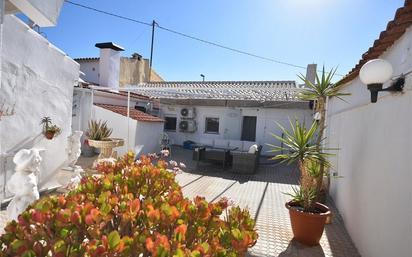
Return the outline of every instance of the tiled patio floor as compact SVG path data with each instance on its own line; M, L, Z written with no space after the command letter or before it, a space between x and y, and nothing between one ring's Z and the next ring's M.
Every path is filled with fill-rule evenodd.
M192 155L191 151L175 148L172 153L172 159L186 164L187 170L177 175L177 179L182 187L185 195L190 198L200 195L211 201L215 201L221 197L227 197L236 204L249 209L256 221L259 238L256 245L249 252L249 256L306 256L310 257L325 256L346 256L351 257L360 256L346 231L342 220L332 203L328 203L334 215L331 224L327 225L321 240L321 245L316 247L306 247L292 240L293 236L291 229L288 212L283 204L290 198L283 193L291 191L291 187L297 183L297 171L294 167L282 165L270 165L266 160L262 160L268 164L262 164L256 175L235 175L228 170L222 171L220 166L201 163L198 168L191 159Z

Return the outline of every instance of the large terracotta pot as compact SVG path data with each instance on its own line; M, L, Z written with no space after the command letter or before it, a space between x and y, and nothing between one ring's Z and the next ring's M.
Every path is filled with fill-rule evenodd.
M292 228L295 240L299 242L308 246L313 246L318 245L321 237L323 233L325 224L327 218L331 213L328 207L320 203L316 203L316 208L322 212L320 213L310 213L301 211L293 207L299 205L294 202L289 202L284 205L289 211Z

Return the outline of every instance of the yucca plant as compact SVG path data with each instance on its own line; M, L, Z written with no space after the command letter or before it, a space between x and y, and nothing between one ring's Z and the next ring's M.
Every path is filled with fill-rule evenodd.
M329 165L327 158L328 154L321 148L319 148L314 139L319 125L315 122L308 128L297 120L293 121L295 122L290 121L290 131L281 125L279 123L278 125L284 137L273 134L271 135L280 142L282 146L277 146L272 144L268 144L272 149L270 152L276 153L283 152L273 157L272 160L279 160L288 164L297 163L300 173L300 189L294 189L295 193L292 195L293 199L303 207L305 211L312 209L318 192L316 190L317 181L322 178L320 172L320 164Z
M318 113L320 116L318 123L318 130L316 138L316 147L319 152L321 149L324 137L324 133L326 126L326 102L328 98L332 97L336 97L342 100L342 96L350 95L350 94L340 92L341 85L336 84L332 83L333 78L336 72L337 68L329 70L329 72L325 71L325 67L323 67L322 72L320 77L316 74L315 84L309 80L304 76L300 73L299 77L307 86L299 93L298 97L303 100L314 101L314 111ZM316 190L318 194L322 187L323 177L325 173L326 168L326 162L322 161L319 164L319 173L320 179L318 179L316 185Z
M98 141L103 140L109 138L112 133L112 129L110 129L107 125L107 121L103 121L99 120L99 121L94 120L90 120L88 124L88 128L87 135L89 138L89 139Z

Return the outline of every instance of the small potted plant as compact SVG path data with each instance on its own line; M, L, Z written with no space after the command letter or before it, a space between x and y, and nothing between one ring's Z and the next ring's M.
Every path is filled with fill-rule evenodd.
M87 141L89 146L97 148L100 150L99 158L108 158L112 157L112 149L120 146L124 145L124 140L116 138L109 138L111 135L113 130L107 126L107 121L101 121L91 120L89 123L89 127L87 133L86 133L88 137Z
M51 118L46 116L47 117L43 117L41 121L41 125L43 125L43 133L47 139L51 140L52 139L56 136L61 133L61 128L54 124L52 124L52 122Z
M88 124L88 129L85 134L87 138L84 141L83 148L83 152L82 150L83 155L87 157L91 157L95 155L95 154L99 154L99 149L94 147L90 145L89 141L98 141L107 140L107 138L111 135L112 131L112 130L107 127L107 122L98 121L94 120L90 120Z
M112 129L110 129L107 125L107 121L102 121L90 120L88 124L88 128L87 135L90 140L100 141L104 141L108 139L112 133Z
M316 201L318 197L319 190L317 190L317 186L318 180L323 178L320 168L321 164L327 167L331 166L326 158L329 154L323 151L326 149L319 148L314 139L317 132L318 126L316 120L308 130L300 121L290 122L291 132L279 125L280 129L284 136L273 135L281 144L281 146L268 145L274 149L270 152L282 152L271 159L275 160L280 160L289 164L293 163L297 163L300 173L300 187L293 187L293 193L288 194L292 196L292 200L284 204L289 211L294 238L299 242L311 246L318 245L323 232L327 217L331 215L328 207Z

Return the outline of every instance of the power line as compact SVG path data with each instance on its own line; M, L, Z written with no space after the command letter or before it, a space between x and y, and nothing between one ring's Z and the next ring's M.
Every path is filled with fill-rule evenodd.
M205 43L211 45L225 49L234 52L265 60L268 61L274 62L280 64L291 66L297 68L307 69L306 68L306 67L289 63L281 61L266 57L258 55L226 46L213 42L202 39L183 33L174 30L161 26L158 23L158 28L187 38Z
M152 24L150 23L145 22L141 21L131 18L116 14L105 11L88 6L77 3L67 0L64 1L66 2L73 5L87 9L97 12L101 13L118 18L141 24L143 25L152 26Z
M301 65L294 64L259 55L241 50L214 42L203 39L190 35L159 25L157 22L156 27L160 29L168 32L174 34L193 40L217 47L233 52L244 55L271 62L296 68L302 69L306 69L306 67ZM69 0L65 0L65 2L73 5L107 15L125 20L152 27L154 24L150 23L138 20L117 14L112 13L81 4L73 2ZM335 73L335 75L344 77L344 75ZM320 69L318 72L322 72Z

